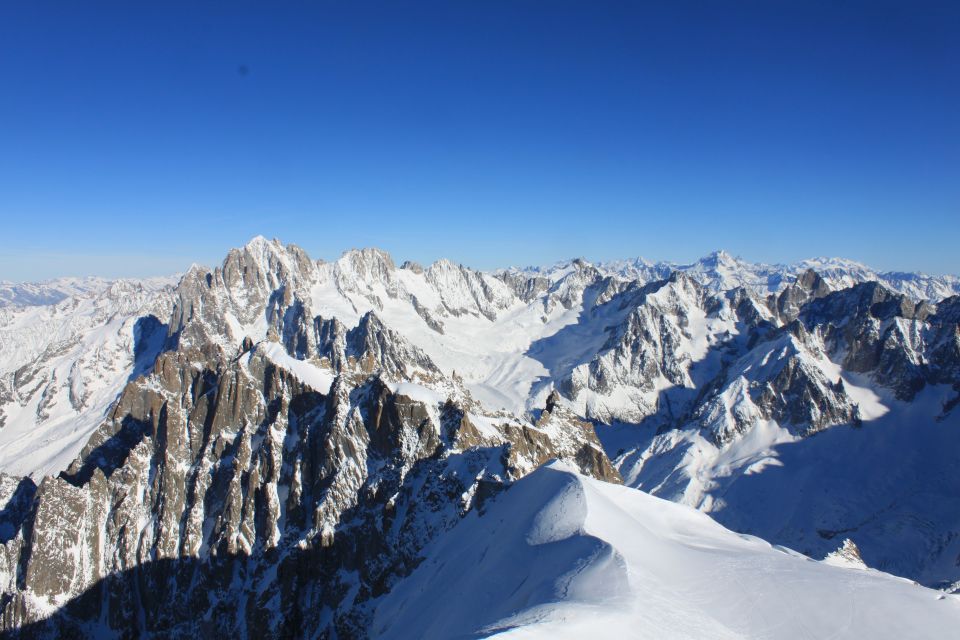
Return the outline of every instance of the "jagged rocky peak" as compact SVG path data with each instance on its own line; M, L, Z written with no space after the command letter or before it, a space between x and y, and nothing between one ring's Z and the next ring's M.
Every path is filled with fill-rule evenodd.
M801 307L811 300L821 298L833 291L828 283L813 269L808 269L797 277L795 281L789 285L778 294L770 294L767 299L767 305L772 313L776 315L781 323L787 323L798 317Z
M314 267L313 262L301 248L293 244L283 245L278 239L268 240L262 236L257 236L240 249L231 249L215 276L219 275L227 287L233 289L238 288L260 290L275 289L288 282L309 276Z
M835 551L826 556L825 560L830 564L857 569L866 569L868 568L862 557L859 549L852 539L846 537L839 548Z
M558 388L578 412L587 417L607 422L618 420L638 422L658 411L660 390L674 386L692 388L696 386L690 375L691 365L707 356L711 345L720 342L733 330L736 318L725 297L709 293L693 278L683 272L672 272L668 278L639 287L629 287L590 310L587 319L602 327L606 338L594 356L575 365L562 375Z
M518 299L504 281L491 275L473 270L445 259L432 263L425 273L426 280L439 295L444 312L453 316L461 316L465 314L479 315L493 322L502 310L509 308Z
M181 281L177 289L177 301L169 330L171 338L194 344L216 342L227 348L236 348L245 337L253 337L256 341L266 338L283 342L292 355L299 357L312 350L310 327L313 315L311 307L313 287L329 273L330 266L320 261L313 261L304 250L293 244L284 245L258 236L242 248L230 250L222 265L211 271L201 267L192 268Z
M824 369L825 355L815 336L810 336L799 322L793 322L773 339L760 344L727 368L725 383L717 384L713 392L694 410L693 419L721 447L754 428L758 423L771 421L799 436L808 436L827 428L841 424L859 425L861 421L860 407L848 394L841 378L831 379Z
M401 265L401 269L412 271L414 273L422 275L424 273L424 269L422 265L414 261L407 260Z
M337 265L344 274L349 274L358 279L370 282L388 282L396 268L393 258L387 252L377 248L364 248L346 251L337 261Z
M817 297L821 297L831 291L830 287L816 271L812 269L807 269L797 278L796 283L800 288L813 294Z
M7 461L19 441L70 453L49 478L32 480L0 475L0 630L46 618L49 635L70 635L95 623L135 635L128 621L140 621L156 635L363 636L375 601L419 564L425 546L538 466L556 457L595 477L628 483L700 506L736 505L738 479L762 488L767 466L787 475L806 461L789 455L819 441L856 443L830 451L838 469L856 464L862 451L877 454L876 421L923 394L937 413L896 447L907 452L933 434L948 442L960 400L960 297L933 306L875 283L842 288L816 264L801 270L751 265L722 254L689 266L632 262L619 270L574 259L550 269L511 270L488 275L447 261L396 268L390 256L375 249L349 251L332 263L315 262L295 246L256 237L214 269L191 268L165 306L134 285L110 288L105 297L147 301L124 317L118 303L78 297L48 307L32 332L0 333L4 358L15 348L28 353L0 377L0 438ZM818 541L885 516L861 506L856 497L847 519L822 534L808 522L785 522L776 532L802 532L805 549L824 549ZM949 549L956 527L920 532L924 547ZM617 461L611 464L589 420L617 424L609 427ZM98 320L50 339L44 334L74 321L71 304ZM857 540L873 567L877 541L856 531ZM874 483L900 468L892 464L883 472L858 467ZM934 464L935 477L949 486L950 462ZM960 578L950 562L941 564L937 580ZM756 521L743 516L736 529L753 533ZM901 461L918 477L926 473L907 455ZM912 538L901 555L921 556ZM20 318L23 311L4 308L0 318ZM929 446L928 458L954 448Z
M386 326L374 312L370 311L363 315L356 327L347 330L336 318L325 320L319 317L315 321L317 352L318 357L338 372L356 370L365 373L385 373L397 379L410 380L417 371L422 375L441 376L440 370L426 354L396 332Z
M443 389L460 390L458 379L446 380L432 359L370 310L349 329L338 317L312 316L310 286L321 282L305 253L257 238L214 270L193 269L180 283L169 338L144 374L128 382L75 461L58 477L46 477L29 499L6 499L0 554L0 584L5 595L0 616L4 630L40 621L41 634L69 635L93 622L127 633L133 619L159 635L243 632L262 636L313 635L362 636L369 602L417 565L422 547L505 486L552 458L567 459L585 473L612 480L619 479L590 424L557 407L533 423L522 418L481 414L466 393L442 406ZM458 267L458 289L440 290L448 307L491 312L512 299L501 280ZM395 269L382 253L370 251L348 254L345 261L356 276L373 280ZM130 580L155 597L131 597ZM218 603L210 610L209 593L218 593ZM96 594L97 606L90 608L87 594Z
M622 483L622 478L610 461L596 437L594 428L590 422L584 420L571 410L564 406L562 396L554 389L547 397L544 408L535 422L536 431L525 429L522 438L514 438L513 448L526 444L534 447L539 455L534 454L537 467L549 461L541 451L554 450L549 454L553 457L563 457L575 464L582 473L613 483ZM549 446L540 445L538 441L544 439L551 443Z
M536 299L546 292L551 287L551 280L546 276L516 269L498 270L494 275L499 279L503 281L516 297L525 303L529 303Z
M603 275L598 268L581 257L571 261L565 273L552 283L544 299L544 311L549 314L558 305L565 309L571 309L583 302L585 291L602 279Z
M237 358L216 349L206 353L183 347L160 355L151 375L128 384L110 416L62 477L45 479L21 514L22 525L0 552L0 580L10 597L2 603L5 629L46 619L39 628L51 635L70 635L96 619L107 628L125 631L135 619L157 634L194 635L214 630L276 636L310 634L363 635L367 603L416 566L422 547L511 481L553 457L568 459L586 473L617 479L590 425L565 415L543 418L538 425L472 416L448 402L444 410L394 391L379 377L337 377L326 396L254 349ZM390 336L372 312L345 336L348 347L370 349ZM128 579L158 597L131 599ZM96 594L96 607L87 607L86 593ZM220 603L209 609L209 594L216 592ZM47 618L55 603L70 603Z
M673 271L666 280L661 282L660 286L651 295L657 295L661 292L668 294L675 300L679 297L685 296L697 299L702 299L705 294L705 290L703 286L697 279L682 271Z
M943 369L937 366L943 356L934 357L932 352L944 343L942 337L952 335L957 324L953 322L942 322L935 313L936 307L926 302L916 302L905 295L896 293L878 283L863 283L844 290L833 292L806 305L798 316L807 329L820 335L828 351L839 359L844 369L861 374L869 374L874 381L892 390L902 400L911 400L926 384L955 383Z
M865 282L833 293L808 306L804 311L804 317L810 320L821 320L828 321L846 317L855 317L863 319L869 317L879 320L889 320L898 317L910 320L914 319L923 321L933 312L934 307L926 301L916 301L905 295L893 291L879 282Z
M545 404L544 410L547 412L551 412L555 409L559 402L561 397L559 393L554 388L548 395L546 399Z

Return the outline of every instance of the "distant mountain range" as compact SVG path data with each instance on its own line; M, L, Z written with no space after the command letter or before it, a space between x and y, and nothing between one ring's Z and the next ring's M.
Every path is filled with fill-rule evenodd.
M498 633L572 637L592 628L607 637L647 623L653 637L800 637L828 635L842 616L849 637L933 637L959 622L960 485L954 456L960 439L960 278L877 272L852 261L819 258L792 265L754 265L719 251L691 264L570 260L550 267L479 272L443 259L428 266L396 262L378 249L351 250L332 262L312 260L301 248L257 237L212 269L195 266L180 278L137 280L64 279L35 285L0 284L0 629L31 637L78 634L293 637L478 637ZM858 589L871 598L870 615L856 605ZM936 592L881 573L913 579Z

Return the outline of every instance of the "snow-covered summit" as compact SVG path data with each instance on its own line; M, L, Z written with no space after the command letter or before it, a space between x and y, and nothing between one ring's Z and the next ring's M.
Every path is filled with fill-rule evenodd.
M814 258L788 264L774 264L754 263L719 249L691 263L659 262L654 263L641 258L600 263L597 268L620 277L645 281L662 278L672 270L688 272L710 290L723 291L742 286L763 294L776 293L782 290L808 269L814 270L835 289L845 288L861 282L875 281L918 300L924 299L936 301L960 293L960 279L955 275L932 276L921 273L881 272L861 263L843 258Z
M641 257L592 263L594 267L604 274L617 278L645 283L666 278L672 271L682 271L689 274L710 290L720 292L743 287L764 295L781 291L808 269L813 269L835 289L848 287L861 282L877 281L897 292L905 294L917 300L925 299L935 301L960 293L960 277L953 275L932 276L923 273L883 272L849 259L819 257L786 264L768 264L750 261L723 250L717 250L689 263L670 261L651 261ZM576 263L588 263L583 257L559 262L548 266L513 267L495 272L505 278L542 278L550 282L556 282L572 271Z

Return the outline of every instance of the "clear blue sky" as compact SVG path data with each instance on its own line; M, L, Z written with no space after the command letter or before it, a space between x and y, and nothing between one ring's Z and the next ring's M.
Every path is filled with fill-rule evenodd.
M131 2L108 4L5 0L0 8L0 279L17 280L88 274L136 276L180 271L194 261L210 264L257 233L302 245L312 256L330 258L351 247L378 245L398 258L427 262L442 256L481 268L542 263L579 255L595 260L637 256L688 261L719 247L754 261L786 261L818 255L842 255L886 269L960 273L960 2L806 0L617 2L525 1L222 3L204 8Z

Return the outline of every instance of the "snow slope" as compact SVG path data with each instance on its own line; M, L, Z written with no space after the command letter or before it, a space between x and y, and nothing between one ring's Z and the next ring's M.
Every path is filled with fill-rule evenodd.
M943 418L938 417L943 406L955 393L943 386L926 388L913 402L899 401L885 393L880 405L885 411L863 421L862 426L839 425L803 439L773 421L761 421L740 438L720 447L695 427L662 432L625 425L599 428L598 433L608 452L623 451L615 462L627 483L659 497L698 508L732 529L749 532L814 557L825 557L849 537L862 549L867 565L897 575L908 575L925 584L949 589L956 580L956 559L960 554L960 483L954 470L955 453L960 445L960 416L954 412ZM624 451L624 443L637 447Z
M166 336L166 321L169 316L173 281L158 278L146 280L94 281L96 285L49 304L0 307L0 471L19 475L56 473L67 466L80 451L129 379L149 369Z
M373 638L443 637L561 638L616 637L663 639L728 638L941 638L960 623L960 597L946 595L876 571L818 562L750 536L734 534L698 511L633 490L582 476L556 461L525 477L497 499L481 517L473 513L428 548L426 559L409 577L397 583L376 607Z

